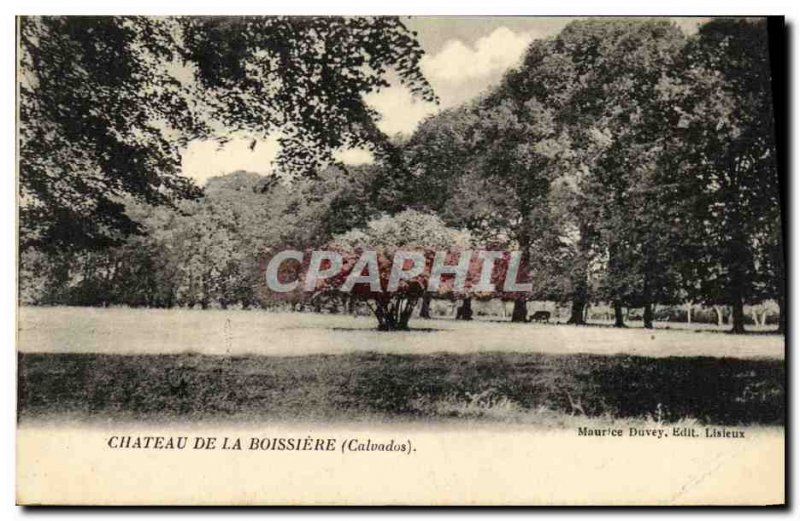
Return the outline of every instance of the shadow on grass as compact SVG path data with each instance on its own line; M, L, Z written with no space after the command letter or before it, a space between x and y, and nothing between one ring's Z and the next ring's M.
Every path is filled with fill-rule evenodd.
M513 422L537 411L592 417L641 418L670 422L692 419L704 424L729 425L757 424L782 425L785 417L785 369L782 361L700 357L653 358L623 355L554 355L534 353L506 353L403 355L371 353L291 357L180 355L18 354L18 418L55 417L89 419L150 420L301 419L346 420L374 415L399 419L478 418Z
M352 331L367 332L396 333L420 332L429 333L434 332L447 331L446 329L432 328L417 328L411 327L405 330L380 330L376 327L372 328L359 328L337 327L331 327L330 330L335 331L354 332Z

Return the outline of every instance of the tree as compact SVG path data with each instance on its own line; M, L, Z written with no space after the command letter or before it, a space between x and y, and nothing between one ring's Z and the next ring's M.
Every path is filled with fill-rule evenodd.
M298 178L287 184L286 221L283 225L292 231L292 235L284 234L286 243L304 248L324 244L336 236L355 228L363 227L372 217L385 213L391 214L402 211L403 192L392 186L391 180L395 178L395 171L384 163L379 162L375 164L343 167L332 166L322 170L312 178Z
M53 250L104 248L141 229L125 212L126 197L147 204L171 204L199 193L190 180L180 175L180 150L190 139L205 138L227 139L234 132L244 132L256 138L280 132L281 151L278 161L288 174L308 174L331 162L334 149L351 146L370 146L380 155L392 156L394 149L375 125L376 113L364 104L363 95L387 85L387 69L393 69L399 80L425 99L435 99L418 66L422 52L412 33L396 18L208 17L22 17L20 23L20 231L22 246Z
M692 214L684 229L696 246L690 262L683 265L688 290L697 301L732 306L732 333L744 333L744 304L759 302L769 295L782 303L784 280L780 203L777 171L769 57L765 20L759 19L717 19L703 25L684 51L683 65L665 90L675 104L675 126L680 130L667 157L666 165L684 172L684 182L691 188L686 199L676 202Z
M469 233L447 227L439 217L411 210L407 210L393 216L385 216L369 222L365 228L353 230L336 238L324 249L341 258L341 265L335 268L337 261L326 259L320 260L319 269L336 271L321 280L307 279L310 266L316 266L313 252L306 252L301 263L280 273L277 277L284 282L295 280L300 282L293 291L313 291L315 295L340 292L347 292L371 303L370 308L377 318L379 331L408 330L408 324L417 302L426 295L449 299L464 299L466 303L473 297L481 299L501 298L517 300L527 291L510 283L519 283L521 253L492 249L486 252L473 250L474 244ZM460 266L461 276L445 268L437 276L432 286L431 279L437 272L437 258L444 268ZM398 277L394 287L391 281L401 271L407 273L402 277ZM371 275L373 282L366 282Z
M532 250L535 246L547 243L556 231L552 230L548 204L551 184L556 179L569 151L569 143L556 124L553 111L534 98L521 102L505 98L497 101L491 99L479 110L474 131L474 146L481 151L476 155L478 176L497 194L490 214L482 216L484 222L492 222L486 231L501 230L512 246L520 250L528 281L533 274ZM515 299L512 322L527 322L527 296Z
M448 109L423 121L405 145L404 150L411 176L401 199L411 208L436 213L450 226L474 229L479 220L473 202L485 207L485 201L478 201L482 197L474 195L490 193L480 189L481 180L474 176L474 148L470 142L471 131L476 122L476 104L470 103ZM471 297L466 295L456 319L472 320ZM423 298L420 317L430 318L429 308L431 296L427 293Z
M360 252L368 249L382 252L378 257L382 284L386 287L394 254L398 250L424 252L428 271L436 251L464 251L472 244L469 234L463 231L447 227L441 219L433 215L412 210L407 210L392 216L385 216L371 221L363 228L355 229L333 238L333 246L344 253L347 266L354 267L353 258ZM395 293L373 291L365 285L357 285L355 295L374 301L375 305L372 309L379 322L379 330L407 329L409 320L418 300L423 299L423 312L425 304L433 296L426 290L429 271L420 275L416 280L404 285ZM452 298L463 296L449 292L447 283L436 294ZM350 271L345 270L341 277L330 282L328 287L339 287Z
M503 244L522 251L522 263L526 268L526 278L530 278L529 268L537 267L544 271L546 259L538 258L536 263L532 262L531 251L552 241L555 233L551 226L548 204L551 184L565 163L570 148L565 136L560 130L555 119L557 104L541 82L559 74L559 63L549 59L549 42L537 41L532 45L526 65L529 82L525 82L517 75L510 75L501 87L475 103L446 112L425 122L410 140L411 162L417 166L419 194L430 193L434 200L430 203L444 215L447 222L459 226L465 226L485 243ZM526 302L529 294L515 301L512 322L527 321Z
M578 69L574 54L580 54L574 40L583 36L582 28L574 23L553 40L535 41L527 51L521 67L508 73L495 96L512 100L517 105L542 107L550 128L550 142L557 145L549 148L554 154L546 165L542 165L534 172L520 172L516 175L529 175L537 187L536 191L526 195L524 190L519 196L532 199L527 203L535 212L519 230L528 229L522 236L535 237L537 242L530 250L537 256L530 263L536 272L532 278L541 281L539 297L573 301L570 323L584 324L584 313L590 294L590 269L595 255L597 208L590 199L593 190L587 162L592 156L593 133L586 134L575 131L584 127L581 120L580 89L585 81ZM515 307L518 320L522 315L523 307L518 302ZM529 125L539 124L535 120L523 119Z
M21 257L21 291L26 302L45 304L67 304L94 305L119 304L156 307L189 306L270 305L271 301L260 300L259 286L263 286L261 260L267 250L287 246L303 249L328 242L336 235L363 225L383 208L383 199L375 194L380 188L387 170L377 165L344 169L332 167L324 170L313 179L300 178L289 181L242 171L209 179L198 199L177 202L175 207L146 205L127 199L125 213L141 225L142 232L121 239L120 244L99 250L75 250L59 255L30 248Z
M680 30L670 22L655 20L582 20L571 23L553 40L553 52L561 57L562 76L572 80L561 89L562 100L557 121L568 131L572 145L572 168L564 171L559 189L562 208L572 241L571 261L565 264L573 295L572 323L583 323L583 310L591 293L614 304L617 327L623 325L622 304L641 304L651 311L653 278L657 278L660 268L651 258L657 250L648 246L661 232L642 220L658 210L652 206L657 199L645 196L654 186L647 178L657 157L664 128L656 95L661 76L671 68L683 40Z
M564 109L571 135L580 149L577 153L587 174L582 180L584 205L591 208L587 221L594 232L595 249L604 266L598 288L598 297L614 304L616 327L624 326L622 305L645 307L645 327L652 327L653 302L671 302L676 292L675 279L659 254L674 236L672 224L662 219L669 210L662 207L655 167L668 137L668 114L671 110L659 95L664 76L674 69L685 40L679 28L667 20L591 20L572 23L557 39L557 47L568 55L580 80L572 90Z
M456 107L447 109L422 121L403 148L412 178L407 187L407 192L402 198L409 207L422 211L435 212L447 223L452 226L462 226L471 224L469 209L452 203L457 191L463 187L459 184L463 177L474 171L474 158L475 148L471 142L471 134L476 122L477 114L476 103L468 103Z

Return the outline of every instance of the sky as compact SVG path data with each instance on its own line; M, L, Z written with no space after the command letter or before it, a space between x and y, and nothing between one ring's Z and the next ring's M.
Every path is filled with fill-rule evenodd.
M394 82L391 87L365 95L365 101L382 115L378 125L387 135L410 134L423 119L442 110L466 102L498 84L505 72L519 64L526 49L533 40L554 36L574 18L566 17L474 17L445 16L441 17L404 17L403 21L409 29L416 31L418 40L425 53L421 61L421 69L441 101L438 105L417 99L405 88ZM253 149L249 146L253 138L242 136L221 147L212 141L193 141L183 153L182 166L183 173L202 185L211 177L241 170L265 174L272 173L272 163L279 149L277 142L272 139L261 142ZM367 163L373 159L367 150L347 150L337 153L337 159L349 164ZM684 17L672 19L689 35L705 19Z

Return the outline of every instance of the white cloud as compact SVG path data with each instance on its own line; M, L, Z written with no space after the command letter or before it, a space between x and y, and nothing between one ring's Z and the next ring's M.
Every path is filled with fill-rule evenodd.
M256 146L251 149L252 138L239 137L233 139L223 146L212 140L195 140L189 143L182 155L182 175L192 178L199 186L205 184L211 177L223 175L241 170L266 175L273 173L273 163L280 149L276 135L265 140L261 139L256 139ZM371 164L374 160L373 153L366 149L354 148L335 152L334 157L345 164L352 165Z
M398 133L410 134L424 118L441 110L465 102L498 83L508 69L519 64L526 49L534 38L534 33L516 32L506 27L499 27L491 33L476 40L471 46L458 39L447 40L438 53L422 56L421 69L441 100L439 106L415 98L407 88L396 85L368 95L364 98L368 104L380 112L383 118L378 125L381 130L390 135Z
M266 175L272 173L272 164L280 149L277 139L257 140L256 146L251 150L252 138L239 137L232 140L223 146L211 140L197 140L190 142L182 156L182 171L184 175L193 179L197 184L202 185L211 177L223 175L239 170L243 170Z
M499 27L488 35L480 38L471 46L465 44L460 40L449 40L437 54L424 56L421 64L424 74L433 82L459 83L479 79L496 79L507 69L518 64L524 52L533 39L533 35L529 33L517 33L506 27Z
M410 134L421 120L439 110L438 106L433 103L426 102L415 96L405 87L398 85L394 85L377 92L371 93L364 97L367 104L379 111L383 118L378 122L378 127L385 133L391 136L399 133Z
M337 160L349 165L355 165L370 164L374 162L374 156L372 152L366 149L358 148L344 150L335 152L333 157Z

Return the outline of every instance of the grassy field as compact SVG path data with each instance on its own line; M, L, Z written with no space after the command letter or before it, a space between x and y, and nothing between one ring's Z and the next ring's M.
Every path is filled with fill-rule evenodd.
M641 419L660 422L694 421L715 425L782 424L785 394L783 364L777 361L681 357L651 358L622 355L559 355L518 353L404 355L357 353L345 355L314 355L295 357L176 355L19 354L19 410L21 418L58 416L88 420L106 419L127 420L278 420L441 419L456 418L531 423L560 423L564 416Z
M442 320L415 321L416 332L376 333L372 319L333 315L279 314L251 311L184 311L62 308L21 308L20 313L18 383L18 410L21 420L58 418L108 421L228 420L245 421L282 420L356 421L365 420L480 420L562 426L581 418L594 421L696 422L719 425L782 425L785 409L783 337L772 335L736 336L707 331L646 330Z
M227 355L279 355L342 354L356 352L419 354L443 352L456 353L482 353L490 351L561 354L574 353L607 354L629 354L653 357L699 356L784 359L784 336L763 334L737 336L711 330L665 329L648 330L633 328L623 330L600 326L577 327L564 325L520 324L480 321L430 320L412 319L412 331L385 333L375 331L376 323L372 317L302 313L271 313L260 311L105 309L91 308L46 308L24 307L19 310L18 346L21 352L136 354L168 354L187 353Z

